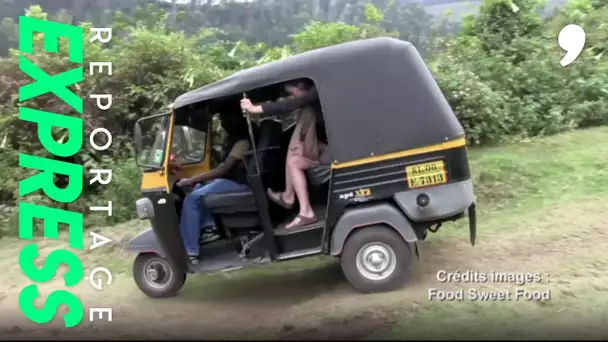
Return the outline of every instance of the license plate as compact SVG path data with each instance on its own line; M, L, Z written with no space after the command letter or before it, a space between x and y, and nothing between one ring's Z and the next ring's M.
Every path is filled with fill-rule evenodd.
M447 175L444 160L424 163L408 166L406 168L406 175L409 188L418 188L442 184L447 183Z

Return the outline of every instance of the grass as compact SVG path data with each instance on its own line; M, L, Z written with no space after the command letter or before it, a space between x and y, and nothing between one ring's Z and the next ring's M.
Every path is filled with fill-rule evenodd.
M608 337L608 331L605 327L608 319L608 268L605 253L607 247L608 217L605 213L608 208L608 128L573 132L513 145L472 151L471 156L480 207L479 227L481 244L471 256L480 258L489 257L493 262L500 258L500 263L468 262L469 267L485 272L501 269L508 272L551 273L548 283L525 285L527 289L550 290L553 298L546 302L523 301L485 302L468 300L447 302L429 301L427 295L416 310L408 313L389 328L371 335L370 339L566 339L600 339ZM465 237L467 232L462 223L458 228L441 233L433 243ZM515 285L506 286L484 283L465 286L489 291L504 290L514 291ZM448 284L448 290L460 289L462 284ZM467 270L466 263L457 270Z
M97 266L105 266L113 272L114 283L99 294L85 281L76 290L89 306L100 305L117 308L118 312L113 327L84 325L78 330L89 334L91 328L103 338L125 337L154 338L227 338L322 339L328 337L350 339L474 338L479 339L505 338L570 337L577 329L575 338L604 338L608 309L608 266L604 253L608 245L608 185L608 127L579 131L493 148L471 149L469 153L479 208L478 243L474 248L468 245L467 220L445 225L438 234L432 234L422 248L422 262L415 265L410 283L402 290L390 293L363 295L353 291L346 283L334 258L311 258L229 273L190 277L179 297L168 300L151 300L143 296L134 286L130 272L133 257L122 250L128 239L147 227L143 222L130 222L117 226L100 228L98 232L113 239L114 244L83 253L82 258L88 271ZM524 287L553 290L550 302L430 302L427 298L428 288L435 287L447 290L478 288L486 291L514 289L509 284L440 284L435 275L441 269L450 271L507 272L540 272L551 281ZM45 330L25 323L16 306L18 291L28 282L17 268L16 257L24 241L0 239L0 267L4 270L0 286L0 333L19 330L18 337L36 337L28 334L44 334ZM43 255L60 246L57 241L37 240ZM43 292L62 285L58 280L45 285Z
M608 187L605 182L608 177L608 129L602 128L578 131L496 147L470 150L469 155L477 199L480 219L501 214L507 218L535 211L543 207L561 203L583 200L588 197L608 194ZM460 221L457 228L465 228L468 222ZM441 237L452 238L452 235L444 232ZM453 234L463 234L456 229Z
M474 271L487 274L491 272L540 273L542 282L521 286L526 290L551 290L551 300L545 302L525 301L486 302L468 300L447 302L429 301L426 293L416 310L407 313L391 327L372 335L370 339L494 339L498 338L515 339L600 339L608 336L605 326L608 321L608 263L605 257L607 245L608 220L605 216L599 219L597 213L606 211L608 196L602 196L586 204L549 206L544 216L535 211L511 216L505 212L484 221L481 225L483 232L479 246L458 260L459 265L449 271ZM436 280L426 288L443 286L445 290L452 291L463 288L465 292L470 288L491 292L504 290L513 291L520 286L513 284L496 284L491 282L467 284L439 284ZM446 244L443 236L430 245L437 244L437 249ZM592 212L586 217L579 217L588 211Z

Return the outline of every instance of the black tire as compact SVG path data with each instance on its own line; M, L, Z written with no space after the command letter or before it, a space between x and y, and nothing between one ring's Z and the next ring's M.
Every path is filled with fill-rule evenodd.
M150 298L163 298L172 297L176 295L184 285L187 275L182 272L178 272L172 268L169 262L157 254L153 253L142 253L137 256L133 265L133 277L139 289ZM158 282L154 281L151 274L145 273L152 270L151 268L155 270L160 278Z
M356 230L346 241L341 257L341 267L346 278L353 287L362 292L368 293L392 291L401 287L407 280L412 259L410 249L408 243L395 231L391 228L384 226L370 226ZM386 260L394 259L394 267L391 273L384 278L379 277L375 279L365 274L365 268L363 265L363 259L358 263L359 251L364 252L368 248L374 248L378 251L383 250L388 253L375 253L376 256L382 255L387 256ZM391 261L388 261L387 272L391 267ZM370 274L373 276L373 272L366 272Z

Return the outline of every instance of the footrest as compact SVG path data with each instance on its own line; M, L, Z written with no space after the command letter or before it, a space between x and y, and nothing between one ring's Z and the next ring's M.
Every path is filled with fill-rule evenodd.
M221 237L219 234L215 233L211 232L213 233L203 233L200 238L199 240L199 244L204 244L219 240Z
M323 229L325 226L325 222L324 220L322 221L318 221L305 226L302 226L297 228L293 228L289 229L285 228L285 224L281 224L279 227L274 230L274 235L277 236L281 236L293 234L317 229Z

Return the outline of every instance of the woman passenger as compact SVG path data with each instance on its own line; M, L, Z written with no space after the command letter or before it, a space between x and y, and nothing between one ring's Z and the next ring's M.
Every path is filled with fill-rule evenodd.
M304 170L320 163L328 163L325 143L319 141L316 130L317 122L323 122L322 114L317 92L312 83L307 80L299 80L285 84L285 89L291 96L285 100L259 105L253 105L249 99L241 99L241 109L253 114L261 114L265 116L276 116L289 114L300 108L295 129L290 141L286 164L286 186L283 192L277 192L267 189L267 195L274 202L286 209L291 209L295 202L296 196L299 202L299 212L295 219L286 225L286 229L298 228L315 222L318 220L310 203L307 188L307 180Z

